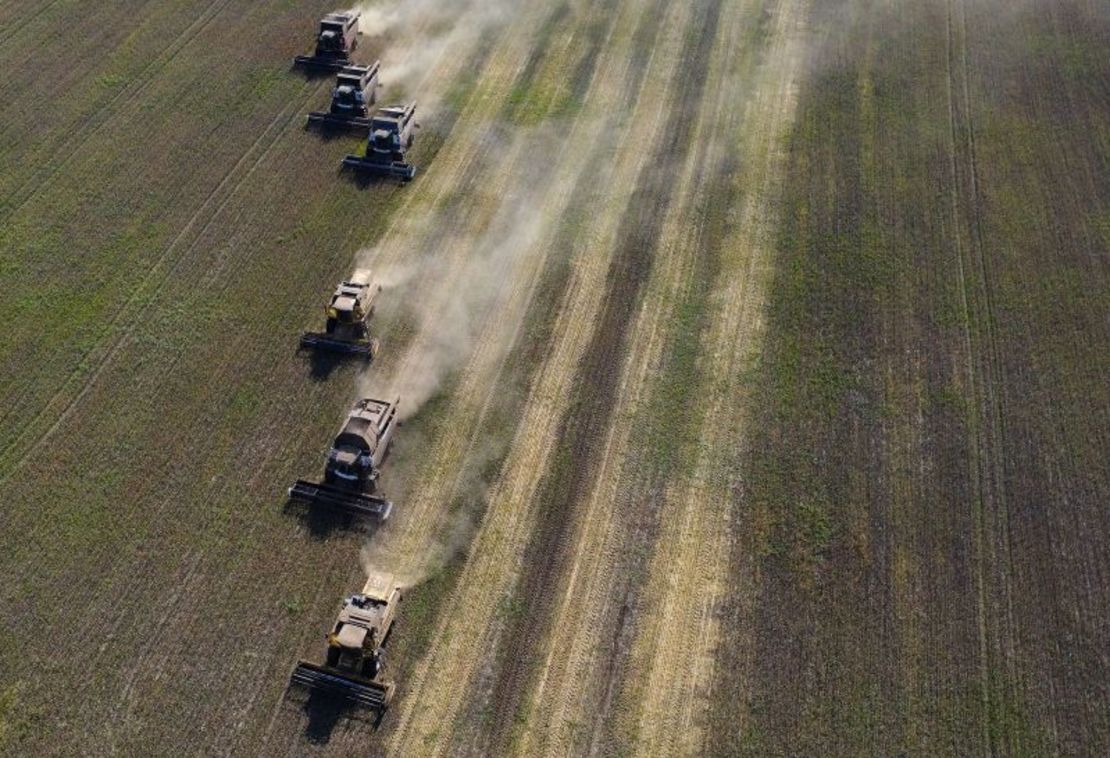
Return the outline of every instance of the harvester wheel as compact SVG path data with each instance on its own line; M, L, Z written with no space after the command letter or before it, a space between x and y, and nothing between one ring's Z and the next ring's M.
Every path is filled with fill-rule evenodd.
M326 661L328 666L333 668L337 666L339 662L340 652L338 649L329 647L326 654Z

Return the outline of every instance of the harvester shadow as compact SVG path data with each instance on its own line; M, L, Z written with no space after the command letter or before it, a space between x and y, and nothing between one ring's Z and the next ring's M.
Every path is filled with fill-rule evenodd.
M301 706L307 720L303 736L310 742L318 745L328 744L337 725L343 721L366 723L377 729L381 721L381 714L375 714L369 717L363 715L362 710L354 706L346 699L322 692L313 691Z
M302 709L307 719L304 732L305 737L309 742L322 745L329 743L335 727L352 709L343 699L316 692L312 692L304 702Z
M306 132L312 133L324 142L331 142L342 139L350 139L355 133L349 128L337 125L330 125L326 123L314 125L307 122L304 128Z
M290 66L290 73L303 76L306 81L316 81L335 77L335 71L325 68L318 68L311 66L300 66L295 63Z
M310 376L312 380L320 382L328 380L334 372L342 366L347 361L346 357L338 354L315 350L310 353L307 358L310 369Z
M316 350L307 353L305 359L308 364L311 380L320 382L327 381L338 370L347 365L353 365L355 371L361 371L371 364L373 360L362 357L321 350Z
M341 177L361 190L365 190L370 188L394 185L399 186L404 186L407 182L394 176L382 175L364 171L352 170L345 166L340 166L338 172Z
M377 523L364 516L345 513L318 507L312 507L292 499L288 499L283 510L287 514L300 520L312 538L316 540L324 540L338 532L360 532L369 537L376 531Z

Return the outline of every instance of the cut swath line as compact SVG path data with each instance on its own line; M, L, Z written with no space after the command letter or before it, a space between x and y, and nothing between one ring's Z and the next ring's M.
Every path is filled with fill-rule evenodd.
M986 612L985 538L983 478L984 474L980 451L981 444L978 418L970 419L969 430L972 469L976 472L970 481L976 523L974 568L977 588L976 610L978 627L981 722L984 754L991 755L995 753L994 739L989 723L992 702L989 679L989 630ZM971 331L972 317L965 263L966 253L961 226L958 157L959 134L956 111L956 77L953 60L956 55L953 22L953 7L955 0L949 0L947 5L946 54L949 127L950 131L951 208L958 265L957 272L960 288L967 367L967 381L972 396L978 398L980 380L975 367L973 340Z

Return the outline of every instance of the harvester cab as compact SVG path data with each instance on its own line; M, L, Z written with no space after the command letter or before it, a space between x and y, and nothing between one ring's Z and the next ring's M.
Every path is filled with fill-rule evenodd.
M370 108L376 101L380 63L376 62L370 66L356 65L349 65L342 68L337 76L337 82L332 94L331 106L328 112L311 112L308 117L308 124L345 129L369 129L371 123L370 116Z
M382 648L390 632L402 594L391 575L371 575L361 593L353 595L345 600L332 630L328 632L325 665L300 660L291 677L291 683L336 696L358 705L376 710L380 714L389 706L395 685L382 679L383 657Z
M381 290L381 285L366 277L364 281L345 281L338 286L331 298L326 309L325 333L305 333L301 339L301 347L361 356L370 360L376 355L379 345L378 340L369 336L367 322L374 311L376 296Z
M392 509L392 503L375 493L382 463L392 442L393 435L398 423L397 415L399 398L391 402L367 398L360 401L355 405L336 437L326 459L324 482L314 483L298 480L289 490L290 499L348 514L386 520Z
M365 156L348 155L343 161L343 165L367 174L396 177L407 181L415 177L416 167L405 162L406 151L412 146L418 125L415 120L416 102L405 106L395 106L382 109L371 119Z
M345 12L341 13L329 13L320 21L314 54L310 56L296 56L295 65L316 69L333 70L340 70L350 62L350 57L357 44L360 14L356 12Z

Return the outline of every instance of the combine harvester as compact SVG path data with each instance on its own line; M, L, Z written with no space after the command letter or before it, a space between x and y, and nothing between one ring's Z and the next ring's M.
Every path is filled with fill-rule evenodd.
M342 165L364 174L396 177L406 181L415 177L416 167L405 162L405 153L413 144L418 125L415 120L416 102L404 106L398 106L381 109L371 120L365 156L349 155L342 161Z
M376 712L379 723L393 696L395 684L382 680L383 657L381 649L389 635L402 594L391 575L371 575L361 593L346 598L331 632L327 636L326 658L323 665L301 660L291 674L291 685L307 688L311 692L321 692Z
M338 434L327 456L324 483L315 483L299 480L288 491L291 500L348 514L373 518L383 522L388 518L392 509L392 502L375 494L381 464L391 444L394 431L398 423L397 416L399 398L391 402L367 398L356 403Z
M344 281L337 287L326 309L325 333L305 333L301 338L300 344L302 348L335 352L350 355L359 355L371 361L377 353L379 345L378 339L369 336L367 322L374 310L376 297L382 287L368 277L366 281Z
M294 65L313 70L325 70L338 71L351 63L351 54L357 45L360 13L356 11L328 13L320 22L314 54L310 56L297 56L294 60Z
M332 94L331 106L327 112L313 112L308 115L307 125L335 129L369 129L371 125L370 108L376 101L380 62L376 62L370 66L349 65L342 68L337 76L337 82Z

